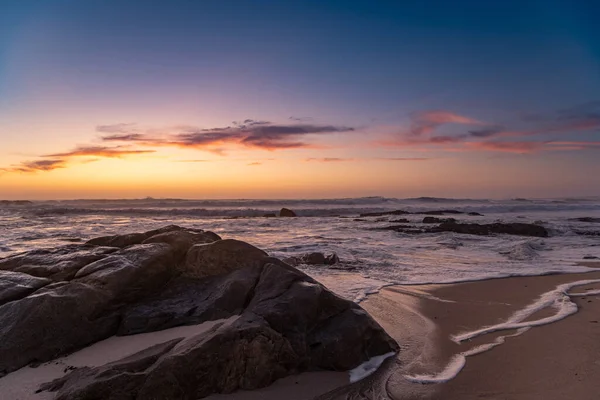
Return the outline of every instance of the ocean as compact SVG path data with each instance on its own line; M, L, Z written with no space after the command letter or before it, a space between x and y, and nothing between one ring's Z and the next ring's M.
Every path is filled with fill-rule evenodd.
M37 248L50 247L85 241L93 237L144 231L172 224L214 231L223 237L243 240L281 258L312 252L336 253L340 259L339 265L298 267L343 297L359 302L368 294L377 292L382 287L394 284L450 283L503 277L585 272L590 269L576 264L600 255L600 197L549 199L512 199L508 200L421 198L407 199L367 197L363 198L309 200L191 200L169 199L42 201L18 203L0 202L0 257ZM448 215L458 220L478 223L503 222L520 222L541 224L551 233L549 238L541 238L505 235L479 236L447 232L439 233L409 234L380 229L394 224L401 217L419 226L424 216L417 214L397 216L359 217L361 213L404 210L412 213L448 209L466 212L477 212L483 216ZM298 213L298 218L263 218L265 214L278 212L283 206Z

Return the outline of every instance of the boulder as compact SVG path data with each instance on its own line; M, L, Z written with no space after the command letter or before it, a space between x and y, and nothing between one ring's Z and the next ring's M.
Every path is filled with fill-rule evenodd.
M457 215L460 214L464 214L464 212L456 210L434 210L430 211L426 211L418 213L418 214L429 215L438 216L442 216L448 214L453 214Z
M404 218L398 218L400 219L390 220L389 223L410 223L410 221L408 219Z
M425 217L422 222L423 223L427 224L436 223L454 223L457 221L453 218L443 218L429 217Z
M0 270L6 270L25 273L37 277L47 278L56 281L69 280L84 266L90 263L101 259L118 250L117 248L103 247L99 247L87 245L66 245L52 249L41 249L15 255L0 260Z
M287 208L282 208L280 211L279 216L282 217L295 217L297 216L295 212Z
M483 216L483 214L476 212L468 212L467 214L470 216Z
M163 343L116 362L101 366L79 368L40 388L54 392L57 399L197 399L211 394L263 387L282 377L305 371L331 370L347 371L375 356L399 350L398 345L356 304L335 295L306 274L246 243L229 239L200 244L194 242L215 238L202 232L178 229L152 233L146 243L129 245L122 249L84 245L30 252L0 260L0 292L8 301L0 305L0 376L30 364L49 361L116 334L129 335L224 319L228 321L194 336ZM57 282L44 276L57 277L53 261L66 260L75 265ZM7 269L23 267L29 261L37 259L39 276L35 276ZM319 256L319 262L337 262L337 255Z
M0 306L0 375L16 370L30 363L47 361L113 335L118 326L118 316L114 315L99 316L112 300L106 291L83 283L69 282L61 282L49 285L39 290L33 295Z
M312 252L297 256L289 257L282 260L290 265L295 266L302 264L311 265L333 265L339 262L339 258L337 254L333 253L326 255L321 252Z
M340 298L303 273L275 259L268 258L261 267L248 266L221 277L211 277L195 301L202 303L202 297L213 296L214 301L223 302L227 296L238 302L241 294L248 296L240 306L239 317L218 324L206 332L184 339L176 339L147 349L118 361L103 366L77 369L59 379L42 386L42 390L55 391L57 400L79 399L199 399L214 393L230 393L237 390L250 390L264 387L283 377L305 371L329 370L344 371L354 368L374 356L398 350L398 345L357 304ZM192 285L201 285L201 281L192 282L190 278L182 277L168 290L172 295L161 298L173 307L176 290L186 280ZM235 281L252 282L239 291L231 289L226 296L222 286L233 275ZM153 307L147 307L146 320L151 321L164 310L157 299Z
M542 226L524 223L501 223L483 224L467 223L445 222L430 231L435 232L454 232L458 233L479 235L504 234L539 237L548 237L549 235L547 230Z
M86 244L101 246L115 247L122 248L137 244L141 244L145 241L151 238L162 234L174 232L182 232L190 234L199 234L204 235L206 242L220 240L219 236L211 232L206 232L200 229L183 228L176 225L170 225L162 228L141 233L131 233L120 235L105 236L92 239L86 242ZM172 235L171 239L162 239L165 240L174 240ZM163 236L163 238L168 238L168 236ZM161 239L156 240L160 241Z
M578 218L572 219L575 221L591 223L600 223L600 218L590 217L580 217L582 218Z
M261 265L264 259L268 257L267 253L247 243L232 239L225 239L213 243L193 246L189 249L186 259L182 267L182 273L186 276L199 278L228 273L243 267Z
M10 301L22 298L30 294L36 290L53 282L52 280L45 278L35 277L24 273L11 271L0 271L0 305Z
M198 232L187 230L176 230L157 234L152 236L151 236L143 241L142 244L155 243L167 243L172 247L178 259L184 257L192 246L196 244L202 244L211 243L222 239L218 235L212 232Z

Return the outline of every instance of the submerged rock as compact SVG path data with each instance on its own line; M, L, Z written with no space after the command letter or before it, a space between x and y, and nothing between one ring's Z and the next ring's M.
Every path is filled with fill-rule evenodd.
M436 223L454 223L457 221L453 218L445 218L445 219L433 217L425 217L422 222L423 223L427 224Z
M499 223L485 224L467 223L445 222L436 227L431 229L432 232L453 232L458 233L479 235L504 234L539 237L548 237L548 231L542 226L524 223Z
M39 260L40 250L0 260L0 298L6 302L0 306L0 374L11 372L28 364L48 361L114 335L129 335L229 318L227 322L185 339L178 339L148 348L124 359L101 366L79 368L40 388L55 392L57 399L197 399L211 394L263 387L282 377L304 371L321 370L347 371L376 356L398 350L398 346L373 319L356 304L337 296L309 276L249 244L231 239L198 244L194 242L215 237L207 233L181 229L121 236L145 238L143 243L119 248L84 245L68 247L73 254L67 255L65 247L45 251L46 263L37 265L37 277L16 270L27 260ZM56 277L55 264L59 258L70 261L70 272L57 281L44 276ZM337 255L321 256L318 261L336 263Z
M580 218L575 218L571 220L582 222L595 223L600 223L600 218L590 217L582 217Z
M295 212L287 208L282 208L280 211L279 216L282 217L295 217L297 216Z
M339 263L339 258L336 253L333 253L326 255L320 252L315 252L311 253L307 253L303 255L299 256L289 257L282 260L290 265L295 266L302 264L311 265L333 265Z

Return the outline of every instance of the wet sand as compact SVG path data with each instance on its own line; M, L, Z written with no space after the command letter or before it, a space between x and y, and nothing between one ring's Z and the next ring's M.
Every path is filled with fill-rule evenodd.
M392 333L403 346L403 353L395 364L377 373L373 379L389 398L401 400L408 399L460 400L483 399L513 400L560 399L597 400L600 387L600 295L570 296L579 308L577 313L551 324L533 327L518 336L510 337L516 330L492 333L458 344L451 340L451 336L504 322L515 312L522 309L543 294L564 283L592 279L600 279L600 271L583 274L574 274L511 278L447 285L425 286L394 286L383 289L379 294L371 296L361 305ZM406 379L407 375L436 374L442 371L454 355L494 341L501 336L506 336L504 343L484 353L466 357L466 364L456 377L444 383L427 384L413 383ZM414 329L414 321L404 321L413 327L386 326L393 309L407 306L420 316L422 329ZM328 398L357 398L360 390L347 387ZM555 314L553 309L544 309L530 316L526 321L534 320ZM575 287L570 293L600 289L600 284ZM598 262L587 266L599 267Z

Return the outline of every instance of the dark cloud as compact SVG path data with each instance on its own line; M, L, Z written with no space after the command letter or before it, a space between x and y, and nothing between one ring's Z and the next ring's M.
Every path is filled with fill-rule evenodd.
M355 127L309 124L275 124L265 121L247 119L242 122L234 122L233 126L209 128L185 127L174 127L166 134L158 136L149 131L144 134L134 133L106 135L101 137L102 141L117 142L133 142L149 146L176 146L181 147L204 148L210 151L215 151L212 146L222 146L226 144L235 144L272 150L315 147L301 138L308 136L350 132L355 131ZM221 147L219 151L224 151Z
M486 128L478 130L472 130L468 131L468 136L476 138L484 138L491 137L497 135L502 132L506 130L505 129L501 127L497 127L493 128Z
M32 173L42 171L49 171L66 167L67 161L63 159L48 159L44 160L26 161L19 164L6 168L1 169L2 171L7 172L11 172Z
M114 147L98 146L83 146L67 152L51 154L42 157L60 157L65 158L69 157L90 156L113 158L119 158L128 155L133 155L150 153L154 153L154 150L142 150L126 148L121 146Z

